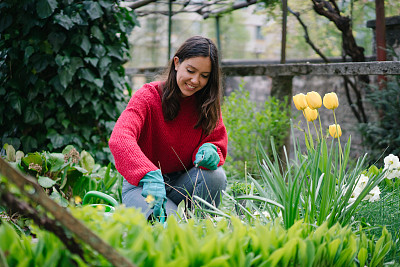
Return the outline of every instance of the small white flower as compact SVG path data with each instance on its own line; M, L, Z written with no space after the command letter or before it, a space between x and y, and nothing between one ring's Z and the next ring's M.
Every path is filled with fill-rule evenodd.
M364 189L369 180L369 177L363 174L361 174L358 179L356 187L361 187L359 188Z
M400 168L400 161L398 157L392 154L390 154L384 158L384 162L385 166L384 169L391 169Z
M380 198L380 192L381 194L379 187L377 186L375 186L364 199L365 200L369 200L369 202L373 202L379 200Z

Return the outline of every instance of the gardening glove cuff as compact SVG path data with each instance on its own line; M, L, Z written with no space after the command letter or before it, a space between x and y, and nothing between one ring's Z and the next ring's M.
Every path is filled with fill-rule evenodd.
M219 162L220 162L220 159L219 155L217 151L217 147L213 144L209 143L204 143L199 149L196 155L195 159L194 164L198 166L201 166L210 170L216 170Z

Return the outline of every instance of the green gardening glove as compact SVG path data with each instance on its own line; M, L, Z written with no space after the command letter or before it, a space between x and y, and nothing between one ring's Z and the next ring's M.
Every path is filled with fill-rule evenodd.
M206 168L210 170L216 170L219 162L220 162L220 158L217 152L217 148L214 144L208 143L204 143L199 149L196 155L196 158L194 162L195 166L201 166Z
M141 195L146 198L146 202L150 198L152 203L154 203L153 210L154 208L153 214L157 219L165 210L165 204L167 200L165 186L163 177L160 170L159 170L149 172L140 180L139 185L143 185L143 189Z

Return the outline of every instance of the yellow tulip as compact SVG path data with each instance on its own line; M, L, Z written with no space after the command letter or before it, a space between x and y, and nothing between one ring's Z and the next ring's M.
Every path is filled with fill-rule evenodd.
M306 96L302 93L300 93L293 96L293 101L295 105L298 110L304 110L307 106Z
M316 109L312 109L308 107L304 110L304 115L308 122L309 121L313 121L317 119L318 115L318 111Z
M335 94L337 93L331 92L333 93L329 93L325 94L324 98L323 99L323 103L326 108L329 109L333 110L337 108L339 104L337 95Z
M322 104L322 100L320 94L314 91L310 91L312 92L308 92L306 96L306 100L308 105L311 109L316 109L320 108Z
M336 124L333 124L329 126L329 132L332 137L336 138L338 137L337 133L339 134L339 138L342 134L341 128L339 124L335 125Z

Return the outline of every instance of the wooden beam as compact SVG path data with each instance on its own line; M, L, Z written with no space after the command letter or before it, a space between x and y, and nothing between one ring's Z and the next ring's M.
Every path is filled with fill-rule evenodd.
M31 177L24 175L9 165L5 160L0 157L0 173L7 178L8 181L16 185L19 189L21 193L28 197L31 201L40 205L48 212L53 215L56 220L73 233L84 242L86 243L108 260L115 266L127 266L132 267L136 266L119 253L111 246L94 233L80 221L73 216L64 208L48 197L41 186Z

